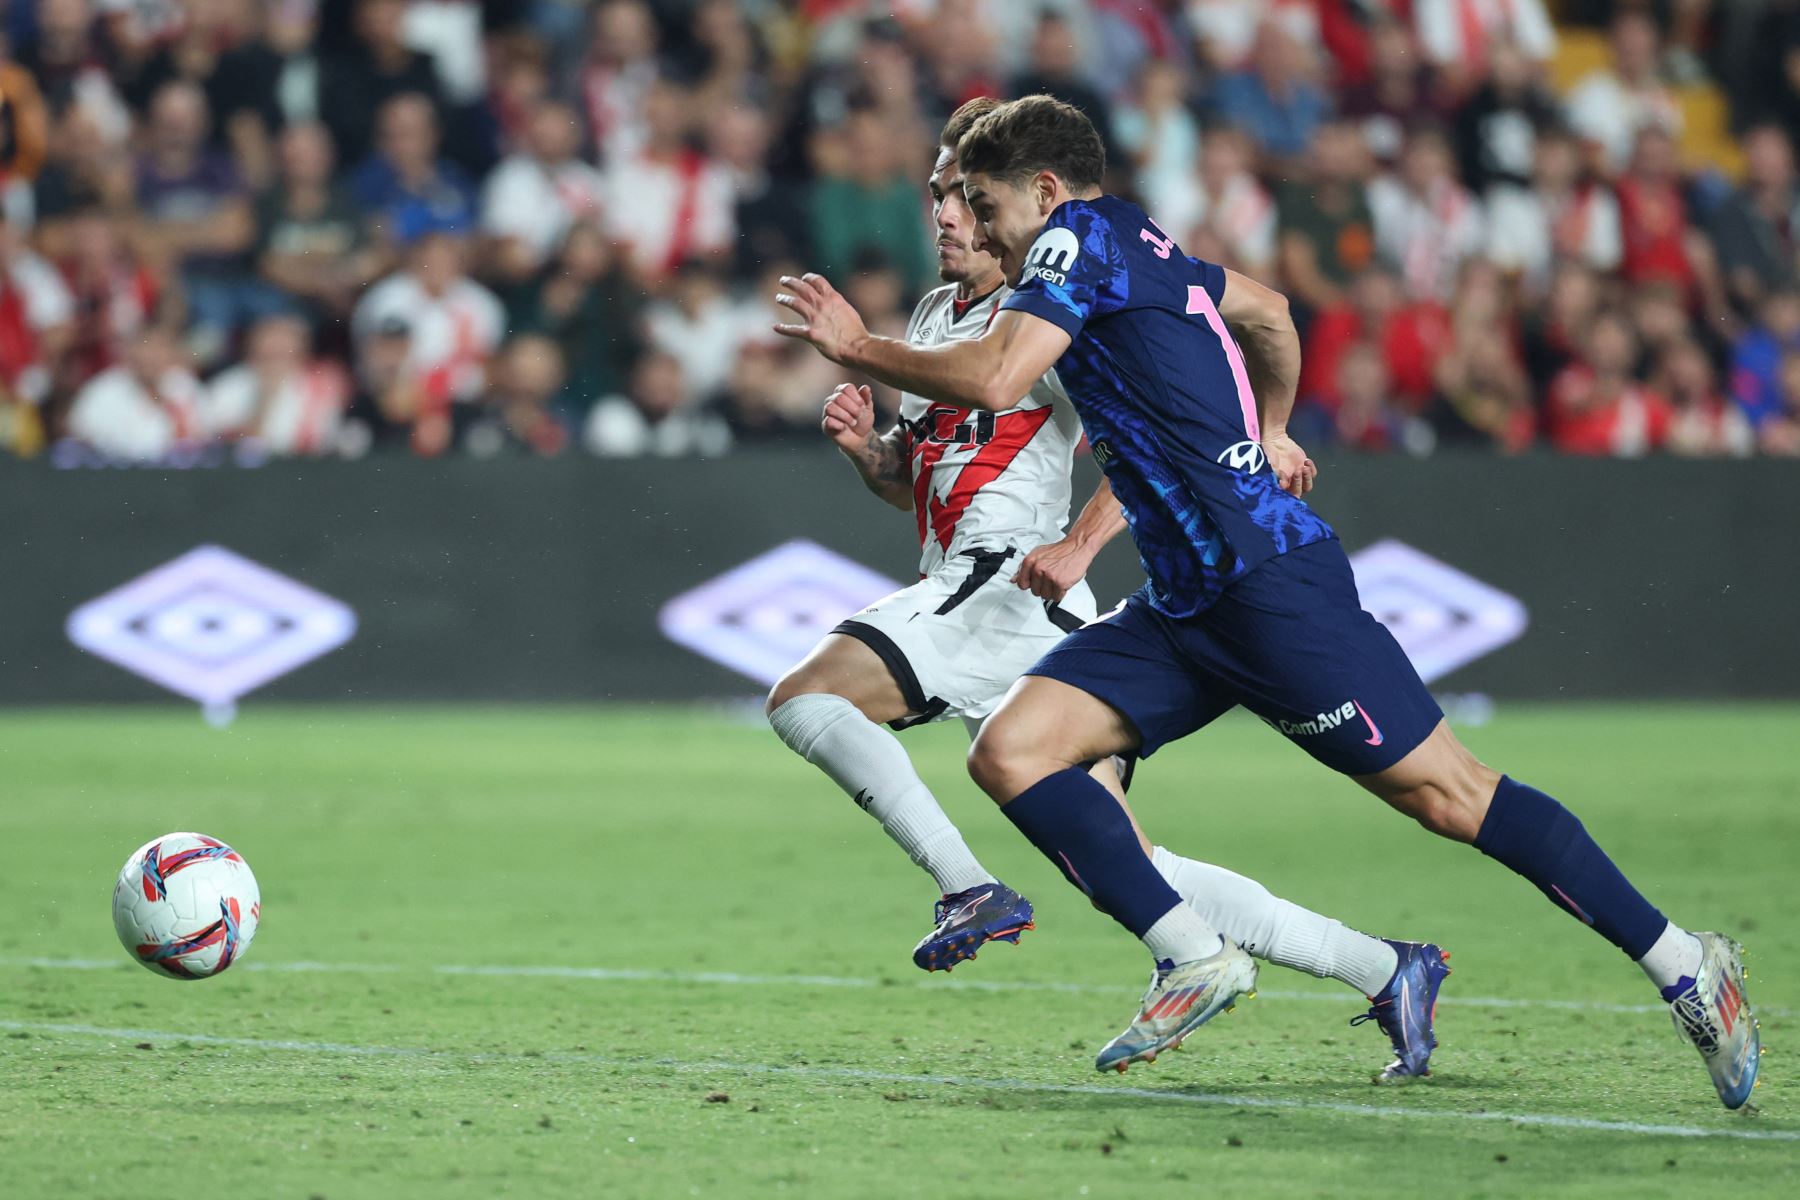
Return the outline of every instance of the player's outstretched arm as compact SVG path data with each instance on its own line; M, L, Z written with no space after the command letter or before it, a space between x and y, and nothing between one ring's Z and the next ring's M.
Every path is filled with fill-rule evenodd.
M1218 309L1244 355L1245 365L1256 397L1262 445L1281 486L1298 497L1310 490L1317 473L1316 466L1286 431L1295 400L1301 364L1300 342L1285 296L1229 269Z
M1015 585L1047 600L1060 601L1074 585L1083 578L1100 550L1126 527L1122 506L1113 494L1109 480L1103 477L1093 494L1063 539L1037 547L1025 557L1014 577Z
M898 425L884 434L874 432L875 407L870 388L840 384L827 400L822 414L821 429L851 462L870 491L894 507L908 511L913 508L910 464L907 457L903 432Z
M801 320L773 326L777 333L809 342L831 361L871 375L885 383L923 397L968 408L1001 411L1014 407L1069 346L1070 336L1050 322L1020 312L1001 310L983 337L924 347L870 333L853 307L821 276L809 274L798 278L784 276L777 302L793 310Z

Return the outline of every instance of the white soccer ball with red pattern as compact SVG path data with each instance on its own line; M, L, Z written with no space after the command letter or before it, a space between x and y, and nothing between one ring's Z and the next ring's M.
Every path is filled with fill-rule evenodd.
M242 958L254 938L260 915L260 894L255 877L241 855L217 839L191 832L177 832L152 840L129 857L120 873L113 895L114 928L129 954L148 969L172 978L190 980L214 977Z

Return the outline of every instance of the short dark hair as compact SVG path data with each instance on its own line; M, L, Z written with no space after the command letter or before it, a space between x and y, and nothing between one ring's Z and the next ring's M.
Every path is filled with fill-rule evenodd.
M1001 106L1004 102L992 96L977 96L964 103L951 114L942 129L939 140L940 148L954 150L976 122Z
M1040 171L1054 172L1072 191L1099 186L1106 169L1105 150L1095 126L1079 108L1040 93L1006 103L978 120L958 144L957 157L964 174L982 173L1015 185Z

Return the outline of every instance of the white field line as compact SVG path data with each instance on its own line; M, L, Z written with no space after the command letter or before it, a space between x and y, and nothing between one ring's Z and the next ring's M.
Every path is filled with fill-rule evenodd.
M203 1035L154 1030L109 1028L78 1024L0 1020L0 1029L65 1036L368 1057L400 1057L474 1061L563 1062L631 1070L713 1075L724 1074L869 1082L1038 1094L1091 1096L1226 1108L1325 1112L1367 1117L1500 1123L1521 1126L1671 1137L1788 1142L1800 1141L1800 1131L1741 1129L1615 1121L1547 1114L1405 1108L1400 1106L1242 1096L1171 1089L1155 1089L1116 1085L1060 1085L1005 1078L895 1073L846 1068L669 1059L629 1059L586 1053L535 1054L441 1051L427 1048Z
M1136 984L1104 985L1074 982L995 981L924 977L903 981L878 978L817 975L770 975L712 971L675 971L666 969L512 965L428 965L247 961L234 970L281 973L391 974L415 972L446 976L571 979L607 982L651 982L737 986L787 986L867 989L897 987L1002 992L1052 992L1119 996L1137 991ZM1564 999L1531 999L1461 996L1448 991L1439 1002L1452 1007L1511 1009L1543 1009L1608 1013L1667 1013L1665 1004L1622 1004ZM125 970L133 965L126 959L24 958L0 958L0 967L63 970ZM1259 998L1356 1005L1359 998L1339 992L1258 988ZM1790 1008L1757 1005L1761 1016L1786 1017L1794 1015Z

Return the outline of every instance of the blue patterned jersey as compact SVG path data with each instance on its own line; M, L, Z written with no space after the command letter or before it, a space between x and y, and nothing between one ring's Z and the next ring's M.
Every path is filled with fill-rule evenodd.
M1191 616L1209 607L1225 588L1261 562L1292 549L1336 535L1306 504L1281 490L1261 448L1257 410L1243 357L1218 311L1227 276L1220 266L1189 258L1136 206L1114 196L1059 205L1030 250L1018 289L1002 305L1051 321L1073 339L1055 367L1084 424L1093 452L1123 506L1157 609L1172 617Z

